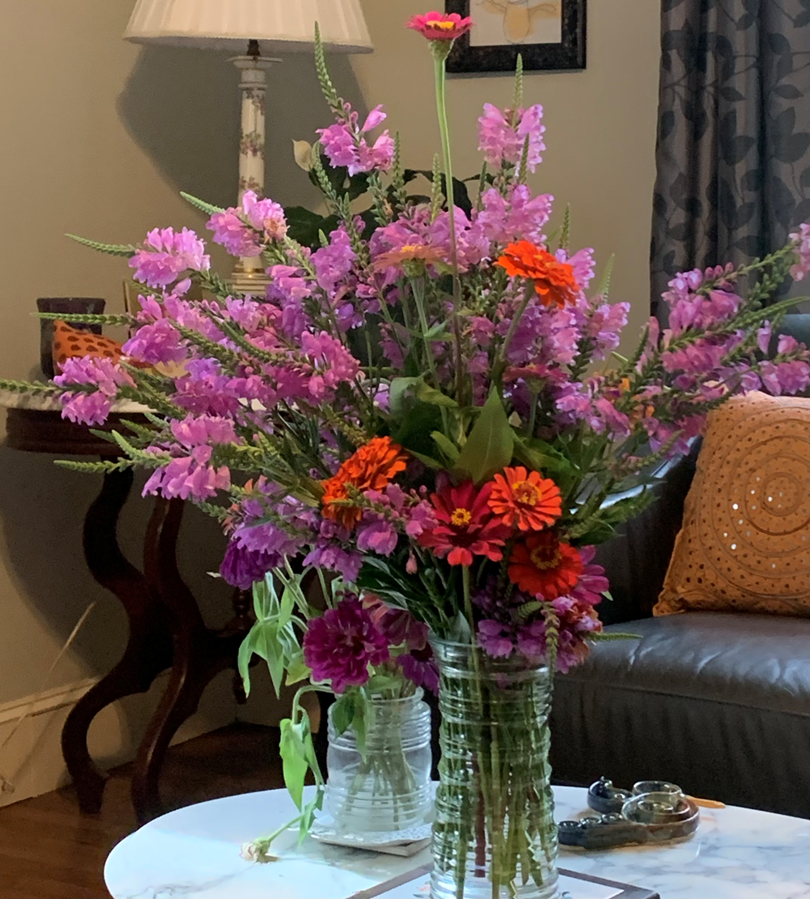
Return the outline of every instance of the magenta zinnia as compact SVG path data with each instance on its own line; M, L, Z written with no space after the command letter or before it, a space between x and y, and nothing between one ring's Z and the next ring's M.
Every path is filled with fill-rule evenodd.
M461 17L458 13L445 14L435 11L424 14L414 15L407 23L407 27L417 31L429 40L452 41L466 33L472 28L473 23L471 17Z
M304 660L312 670L313 682L330 682L335 693L342 693L348 686L362 686L369 678L369 665L380 665L389 659L388 639L375 625L369 612L365 610L356 598L344 598L336 608L326 611L323 616L310 621L303 639Z

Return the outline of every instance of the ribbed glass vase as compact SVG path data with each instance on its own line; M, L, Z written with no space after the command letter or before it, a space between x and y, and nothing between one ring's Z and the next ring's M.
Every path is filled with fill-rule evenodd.
M413 696L397 699L375 699L372 719L366 735L364 754L358 747L354 730L350 727L340 736L336 735L331 706L329 710L327 763L328 775L325 804L340 834L353 836L404 831L424 824L432 803L431 776L432 761L430 708L422 699L423 693L420 688Z
M547 667L532 667L520 656L495 660L475 647L435 640L433 645L440 672L439 706L441 713L440 742L442 753L433 832L432 899L550 899L557 896L557 840L550 783L548 715L550 704L550 681Z

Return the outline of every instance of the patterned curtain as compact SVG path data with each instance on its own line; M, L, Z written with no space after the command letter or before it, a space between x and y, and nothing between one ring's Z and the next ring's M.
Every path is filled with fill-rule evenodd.
M656 302L676 272L731 261L736 263L767 253L785 243L790 230L810 217L810 0L663 0L661 77L651 258L653 314L666 315Z

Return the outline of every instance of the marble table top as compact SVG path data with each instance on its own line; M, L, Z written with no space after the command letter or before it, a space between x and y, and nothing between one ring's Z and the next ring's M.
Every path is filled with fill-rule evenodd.
M6 390L0 390L0 407L20 409L30 409L38 411L61 411L63 407L57 394L28 393ZM127 400L114 403L112 409L113 413L126 414L142 413L150 410L145 406L139 403Z
M118 844L107 859L104 879L114 899L320 899L345 899L354 893L380 884L430 861L429 848L408 859L331 846L307 838L299 849L295 831L286 832L272 847L281 860L267 865L250 864L239 857L240 845L268 833L293 816L294 807L285 790L273 790L220 799L181 809L150 822ZM810 899L810 821L729 806L722 809L702 809L699 831L684 842L630 847L598 852L561 848L559 864L563 868L658 891L662 899ZM555 787L556 820L575 818L587 810L584 788Z

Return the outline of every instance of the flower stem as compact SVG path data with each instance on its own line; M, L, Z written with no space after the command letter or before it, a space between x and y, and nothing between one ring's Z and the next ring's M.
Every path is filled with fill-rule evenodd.
M436 100L445 175L445 191L447 200L453 286L453 328L456 346L456 392L459 403L463 403L463 380L464 368L462 362L461 331L459 317L461 302L461 293L459 276L457 240L455 218L454 186L452 167L452 160L446 100L446 59L449 48L431 46L434 54L435 72ZM433 42L433 45L447 42Z

